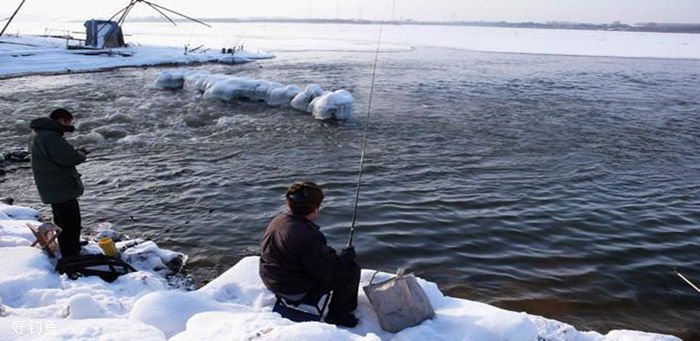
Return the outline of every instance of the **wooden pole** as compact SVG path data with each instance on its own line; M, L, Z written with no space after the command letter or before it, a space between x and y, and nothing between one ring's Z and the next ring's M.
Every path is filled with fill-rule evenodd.
M10 18L0 33L0 37L2 36L9 25L12 21L15 16L20 9L22 7L26 0L22 0L22 1Z

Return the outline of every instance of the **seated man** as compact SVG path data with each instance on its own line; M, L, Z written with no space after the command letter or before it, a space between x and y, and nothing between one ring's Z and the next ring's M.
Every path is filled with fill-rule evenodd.
M324 197L322 190L316 184L309 182L291 184L286 194L286 202L289 212L281 213L270 222L261 242L260 275L266 287L278 295L293 301L300 301L304 303L315 304L322 295L333 292L325 322L353 328L359 321L352 313L356 308L360 274L360 268L355 262L355 253L352 247L343 249L339 256L333 248L328 246L325 236L319 231L320 227L313 222L318 218L321 203Z

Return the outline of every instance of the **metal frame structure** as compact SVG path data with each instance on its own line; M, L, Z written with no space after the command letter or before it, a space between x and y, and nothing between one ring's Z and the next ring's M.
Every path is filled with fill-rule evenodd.
M197 19L188 16L173 10L167 8L146 0L130 0L129 4L125 7L113 15L109 20L112 21L115 17L119 16L117 22L120 27L123 24L130 12L136 4L140 3L144 3L152 8L162 16L172 23L173 25L177 25L175 21L164 12L168 12L195 22L203 25L208 27L212 27L211 26Z
M0 32L0 38L4 33L5 31L12 21L18 12L25 2L27 0L22 0L18 7L17 8L14 12L8 19L8 21Z

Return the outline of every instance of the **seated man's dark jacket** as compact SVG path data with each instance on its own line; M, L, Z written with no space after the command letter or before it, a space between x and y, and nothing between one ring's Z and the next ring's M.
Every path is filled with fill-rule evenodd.
M290 213L282 213L273 219L268 226L261 241L260 276L266 286L274 292L282 294L297 294L308 293L313 289L331 281L334 275L342 270L346 266L334 249L328 246L326 238L320 231L319 226L301 216L294 215Z

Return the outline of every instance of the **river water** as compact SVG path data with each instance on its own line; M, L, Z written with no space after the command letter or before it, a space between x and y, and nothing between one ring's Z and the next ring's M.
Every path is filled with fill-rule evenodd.
M700 95L700 61L508 54L423 47L380 55L355 243L362 267L393 271L402 266L438 284L448 294L562 320L582 330L637 329L696 338L700 316L700 296L673 273L674 268L700 283ZM77 112L78 131L72 138L77 145L93 145L95 151L80 168L87 190L81 201L86 230L105 220L132 236L155 238L160 245L189 254L189 271L202 283L215 277L243 257L259 253L258 242L267 223L282 207L284 190L295 180L314 180L327 191L319 222L332 245L341 248L347 240L374 55L368 52L279 51L276 59L244 65L200 65L196 69L302 85L317 83L328 89L347 88L356 98L356 117L346 122L322 122L292 110L251 103L208 101L192 91L161 91L152 85L162 68L132 68L100 73L16 78L0 81L0 108L5 126L0 132L1 151L26 148L28 121L62 105ZM39 202L29 168L13 166L0 180L0 195L14 197L18 204L34 207L49 215L50 209Z

